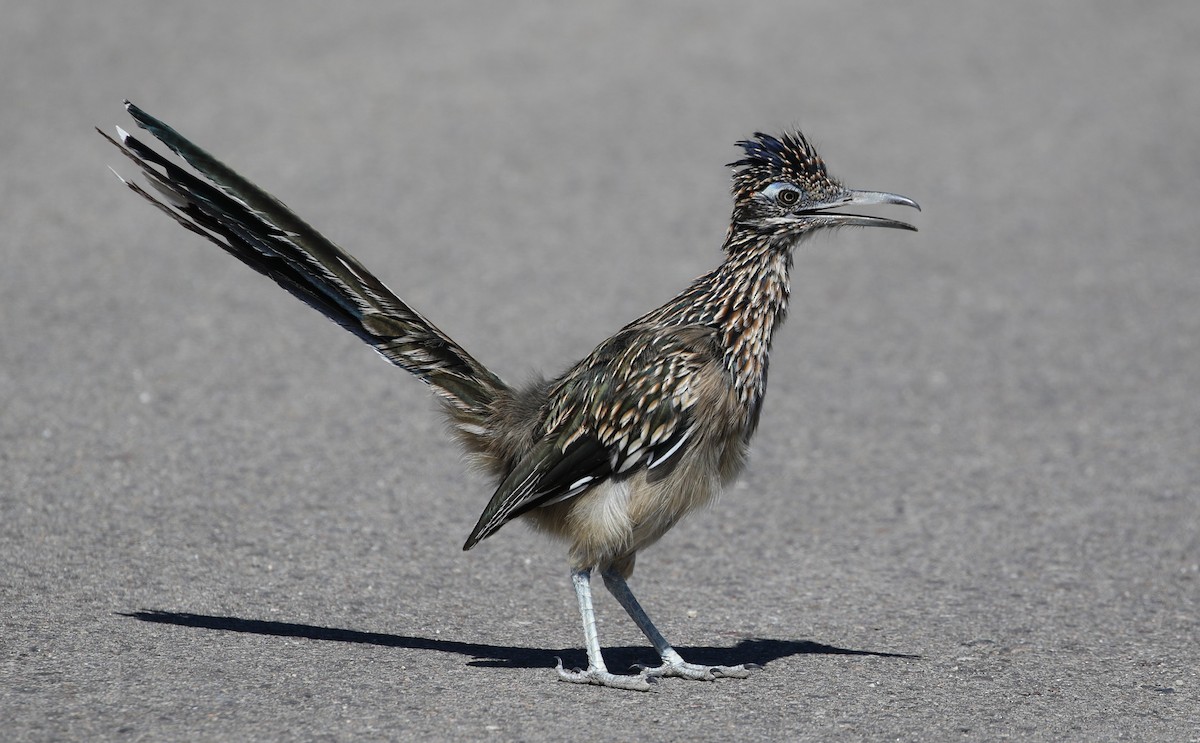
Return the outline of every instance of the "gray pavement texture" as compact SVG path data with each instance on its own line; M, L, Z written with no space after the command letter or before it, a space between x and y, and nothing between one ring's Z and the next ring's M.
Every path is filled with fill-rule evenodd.
M1200 740L1200 145L1200 5L1193 3L486 3L20 2L0 2L0 225L0 737L6 740ZM461 464L426 389L275 287L139 202L106 169L131 169L91 128L124 124L123 97L164 118L289 203L507 379L562 369L623 323L664 300L719 259L735 139L800 124L847 183L917 198L919 233L845 230L808 242L796 256L791 317L776 342L768 404L748 471L714 508L683 523L640 559L633 585L669 637L694 660L763 664L750 681L664 682L650 695L558 683L553 659L583 664L582 639L562 549L515 524L466 555L459 547L491 491ZM607 594L599 599L600 630L613 667L653 659L637 631Z

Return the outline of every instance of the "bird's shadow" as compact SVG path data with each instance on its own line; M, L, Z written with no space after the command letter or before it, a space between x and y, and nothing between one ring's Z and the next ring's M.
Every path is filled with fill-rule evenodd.
M454 653L472 658L468 665L480 667L511 668L532 668L555 667L559 658L567 668L588 665L583 648L550 649L478 643L404 635L378 633L294 623L154 610L141 610L118 615L146 622L196 628L264 635ZM732 647L690 646L676 648L688 661L709 665L731 665L753 663L762 666L788 656L815 654L872 656L891 658L918 658L914 655L844 648L803 640L753 638L741 640ZM604 647L604 655L612 668L632 667L636 664L654 664L658 662L647 646Z

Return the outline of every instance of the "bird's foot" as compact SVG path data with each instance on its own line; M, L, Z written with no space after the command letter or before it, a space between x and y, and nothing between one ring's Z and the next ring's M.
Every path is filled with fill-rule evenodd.
M560 680L572 683L589 684L618 689L638 691L652 691L652 683L657 680L643 673L635 676L614 674L610 672L593 667L583 670L577 669L570 671L564 669L561 659L557 659L558 663L556 669Z
M634 666L641 671L641 677L652 680L657 678L674 677L692 680L711 681L721 678L748 678L752 671L762 669L758 664L751 663L734 666L710 666L685 662L681 660L673 662L665 660L662 664L656 667Z

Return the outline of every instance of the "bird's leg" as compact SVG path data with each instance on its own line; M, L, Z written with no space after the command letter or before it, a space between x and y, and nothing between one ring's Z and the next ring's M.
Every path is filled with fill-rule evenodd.
M643 668L642 677L678 677L690 679L711 681L717 678L746 678L759 667L754 663L734 666L708 666L686 662L664 637L637 601L621 573L606 570L603 574L605 585L626 611L651 643L662 659L662 664L654 668Z
M588 660L588 669L568 671L563 668L560 658L556 669L561 680L576 683L582 683L629 690L648 691L652 688L645 675L630 676L612 674L607 669L602 655L597 632L590 585L591 568L572 571L572 580L576 593L583 624Z

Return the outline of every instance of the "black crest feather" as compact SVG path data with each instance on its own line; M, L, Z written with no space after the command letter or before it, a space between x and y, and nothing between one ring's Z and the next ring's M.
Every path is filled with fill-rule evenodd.
M744 157L727 165L738 169L734 174L734 194L739 197L753 193L776 181L788 181L811 190L822 190L835 183L829 176L824 162L804 135L798 131L784 133L778 137L757 131L752 139L742 140L737 143L744 151Z

